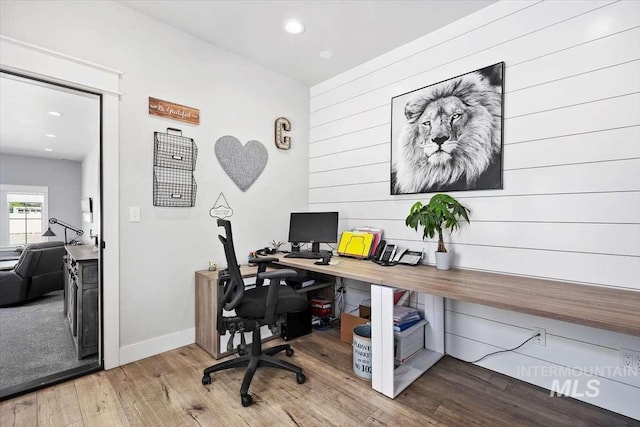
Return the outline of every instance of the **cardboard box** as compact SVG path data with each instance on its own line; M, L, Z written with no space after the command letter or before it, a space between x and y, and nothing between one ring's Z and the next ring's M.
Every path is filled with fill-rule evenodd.
M353 315L346 313L342 313L340 319L340 337L341 341L351 344L353 339L353 329L357 326L368 322L368 319L363 318Z
M371 306L359 305L359 317L367 319L370 319L371 315Z

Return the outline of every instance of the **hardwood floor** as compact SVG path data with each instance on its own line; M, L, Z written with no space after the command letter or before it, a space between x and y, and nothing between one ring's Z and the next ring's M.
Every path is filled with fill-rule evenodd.
M611 426L640 425L635 421L569 398L549 397L548 391L496 373L446 357L394 400L389 399L371 389L369 383L358 378L351 370L351 346L338 340L336 331L316 332L292 341L295 351L292 361L304 368L308 381L303 385L297 384L292 373L266 368L257 371L250 388L255 404L243 409L238 396L244 370L232 370L214 374L212 384L205 387L200 383L202 370L216 361L194 344L107 371L97 373L0 403L0 426L227 426L403 426L515 426L526 425L555 426ZM280 340L273 340L268 345L278 344Z

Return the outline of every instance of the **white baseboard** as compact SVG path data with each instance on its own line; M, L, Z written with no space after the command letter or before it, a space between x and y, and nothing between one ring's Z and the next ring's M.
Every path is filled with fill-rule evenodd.
M191 344L195 342L195 328L190 328L184 330L154 338L144 341L124 346L120 348L120 366L129 363L183 346Z

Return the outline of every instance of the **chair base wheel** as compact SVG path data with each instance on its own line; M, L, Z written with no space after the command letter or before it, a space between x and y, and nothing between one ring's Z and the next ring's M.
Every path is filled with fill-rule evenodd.
M248 395L241 395L241 402L243 407L247 407L251 405L252 403L252 398L251 396L247 394Z
M211 384L212 381L210 375L204 375L202 378L202 384L205 385Z
M306 380L306 376L302 373L296 375L296 380L298 384L304 384Z
M291 357L294 353L294 352L293 348L288 348L286 351L286 355L287 357Z

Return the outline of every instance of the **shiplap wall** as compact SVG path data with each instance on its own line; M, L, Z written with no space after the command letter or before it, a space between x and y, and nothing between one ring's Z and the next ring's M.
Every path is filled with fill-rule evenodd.
M404 217L415 200L428 200L429 195L391 196L389 191L390 157L390 101L393 96L505 60L504 189L452 193L472 211L472 224L451 236L448 245L454 254L455 265L461 267L640 290L640 1L520 1L500 2L311 88L309 191L311 211L339 210L341 230L367 225L384 227L386 241L427 253L426 263L434 264L435 241L422 242L420 235L404 227ZM528 344L518 351L485 359L480 365L550 389L554 379L578 379L578 392L585 392L588 379L599 380L599 396L578 398L640 420L640 379L631 373L616 371L620 347L640 350L640 338L458 301L447 301L447 353L469 361L494 350L516 346L529 337L533 326L547 329L547 347ZM366 287L347 281L347 312L369 297ZM552 371L564 367L576 368L571 372ZM524 367L537 367L538 371L523 372Z

